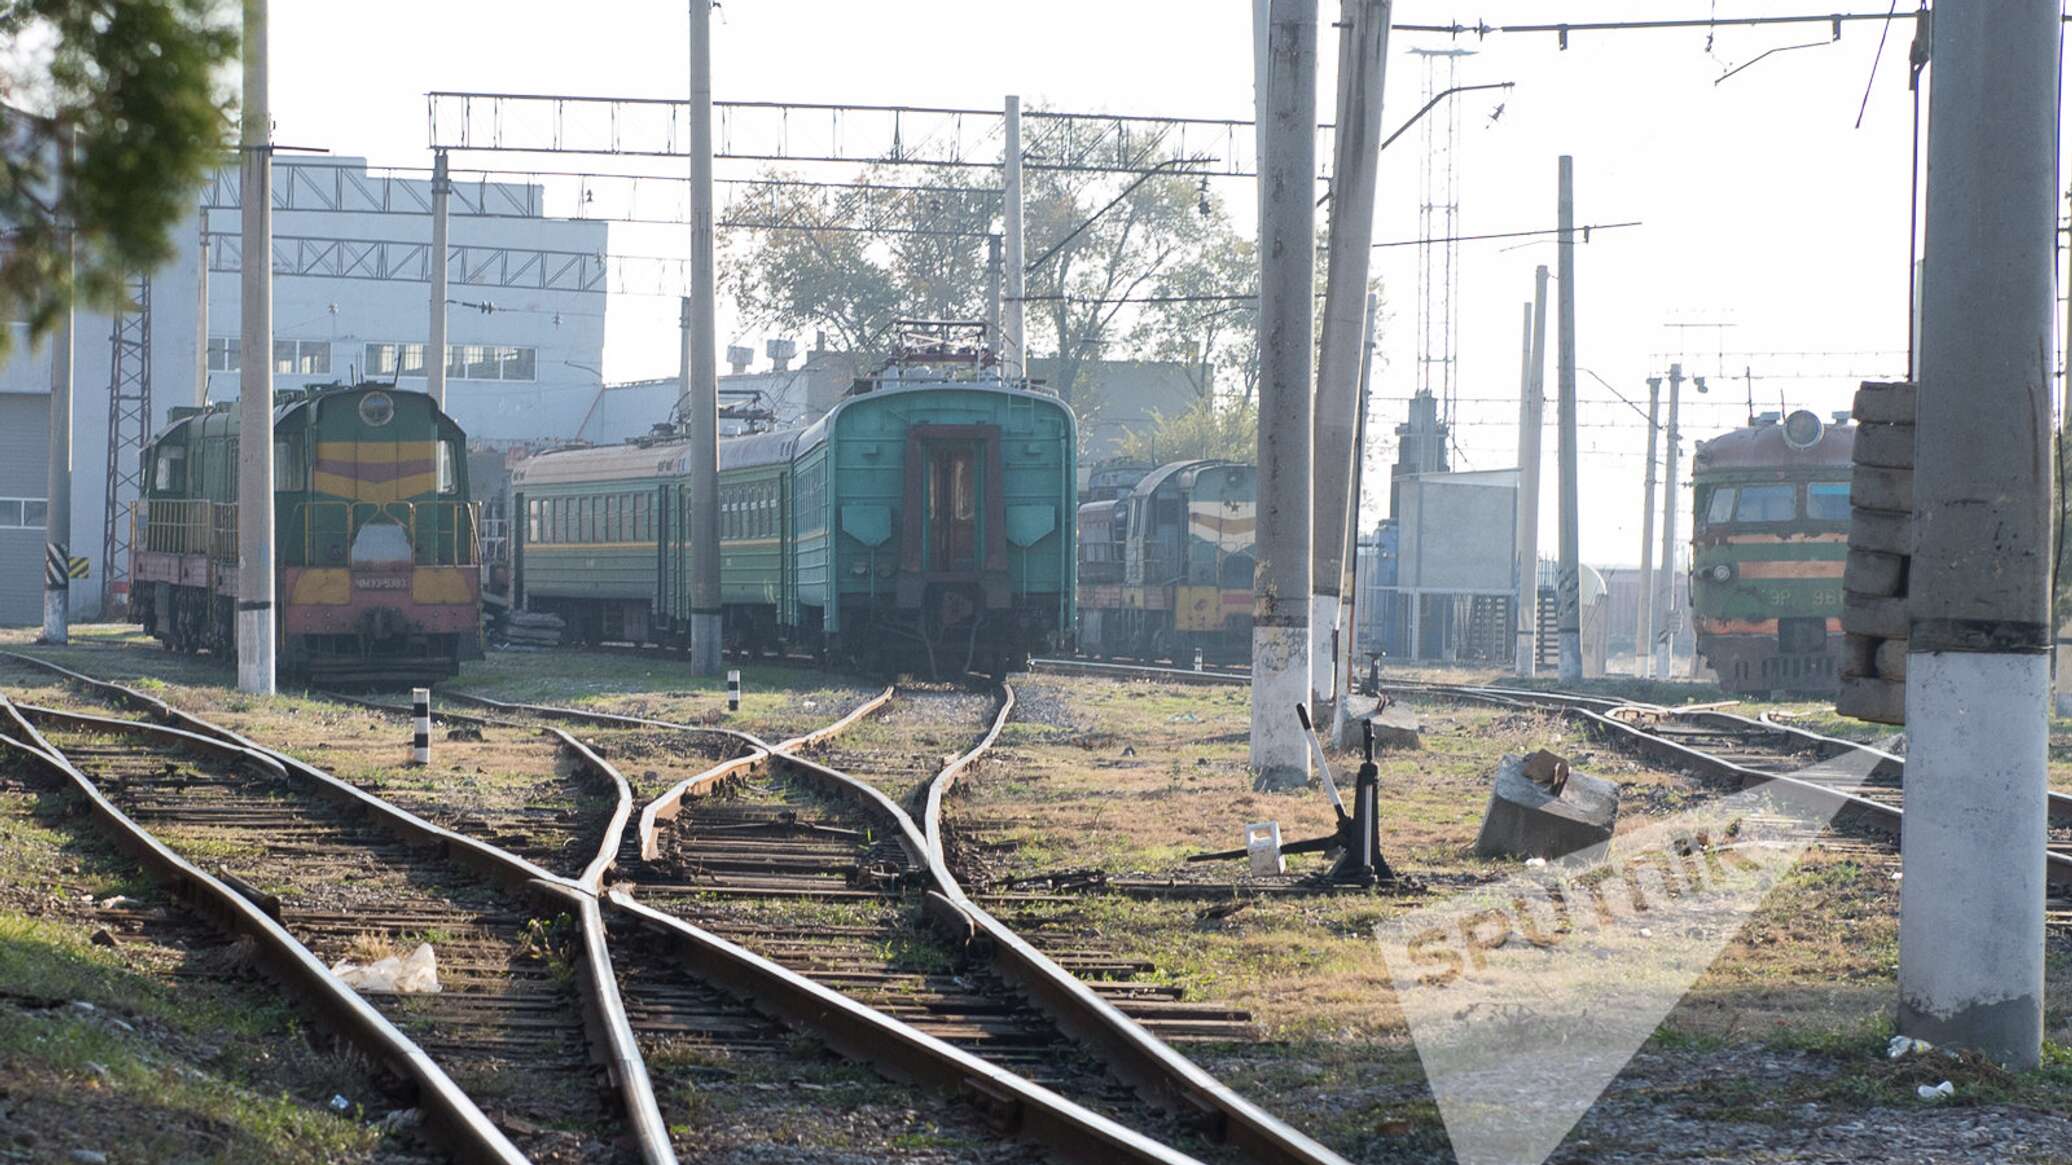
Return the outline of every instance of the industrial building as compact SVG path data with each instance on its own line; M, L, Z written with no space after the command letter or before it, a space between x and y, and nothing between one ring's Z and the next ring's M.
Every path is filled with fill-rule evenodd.
M73 618L91 619L124 593L129 497L134 495L136 449L174 406L236 398L240 366L238 172L228 167L204 186L195 216L174 234L190 242L163 267L131 281L134 309L116 316L82 311L75 322L73 438L75 452L71 555L86 562L73 583ZM460 181L450 201L448 409L471 435L514 440L575 433L599 397L605 330L607 227L605 222L547 218L541 186ZM403 388L423 386L431 232L430 178L369 170L364 159L282 157L274 178L274 378L277 388L366 379L396 379ZM51 359L48 343L29 348L18 325L11 358L0 366L0 553L17 562L35 562L43 536ZM41 620L41 577L25 568L0 575L0 626ZM198 270L205 249L209 268L205 318Z

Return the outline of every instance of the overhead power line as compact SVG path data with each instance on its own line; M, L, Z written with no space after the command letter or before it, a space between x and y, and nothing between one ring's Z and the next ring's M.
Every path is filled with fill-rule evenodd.
M1439 242L1461 242L1541 236L1559 234L1559 227L1533 230L1449 236L1377 242L1371 245L1376 248L1416 246ZM1585 225L1572 228L1582 236L1581 242L1589 243L1591 232L1643 226L1643 221L1635 221Z
M1822 24L1831 26L1838 37L1841 25L1852 22L1914 20L1914 12L1888 12L1826 13L1733 17L1718 17L1653 20L1548 22L1525 24L1491 24L1479 19L1473 24L1454 23L1441 25L1395 23L1391 28L1397 32L1444 34L1455 38L1471 34L1480 39L1497 34L1557 34L1563 49L1568 48L1568 34L1579 32L1649 31L1699 28L1712 29L1786 25Z

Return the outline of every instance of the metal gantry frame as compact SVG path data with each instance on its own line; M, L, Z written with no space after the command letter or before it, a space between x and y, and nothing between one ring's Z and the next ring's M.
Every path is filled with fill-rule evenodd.
M760 161L996 168L1005 117L1003 109L795 102L715 101L717 158ZM689 141L683 100L510 93L434 91L427 94L428 138L432 149L670 157L684 155ZM1025 163L1031 169L1134 173L1168 157L1209 157L1201 172L1223 177L1257 177L1253 124L1248 120L1080 113L1026 110Z
M102 606L104 619L126 613L131 540L130 503L141 497L145 471L142 451L150 440L152 409L151 356L151 279L141 272L126 279L124 302L112 319L107 451L107 479L102 550Z

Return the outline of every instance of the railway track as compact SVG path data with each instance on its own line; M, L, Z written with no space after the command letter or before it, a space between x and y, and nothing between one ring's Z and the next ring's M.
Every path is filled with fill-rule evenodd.
M1766 718L1753 718L1716 708L1677 709L1575 694L1481 685L1394 683L1383 688L1394 693L1553 711L1582 722L1595 737L1636 756L1740 788L1771 787L1817 813L1829 814L1840 833L1874 837L1892 851L1898 847L1903 819L1905 759L1870 745L1828 736ZM2054 927L2072 927L2072 796L2052 791L2048 796L2047 917Z
M1084 982L969 900L914 817L893 798L906 790L917 807L936 800L997 735L1012 702L1002 687L996 702L951 689L930 689L896 714L910 718L914 703L958 708L968 719L920 738L896 719L890 734L844 733L897 699L891 689L816 733L756 749L678 783L643 808L637 843L630 841L607 889L608 900L720 981L734 974L764 982L763 1007L816 1031L831 1046L897 1077L930 1080L979 1100L980 1109L1075 1157L1092 1148L1094 1161L1183 1158L1161 1140L1176 1140L1210 1154L1273 1162L1340 1162L1341 1158L1240 1098L1177 1053L1106 994L1175 1029L1191 1022L1198 1037L1238 1035L1242 1017L1181 1016L1166 991ZM1157 1130L1157 1140L1133 1133L1101 1112L1112 1112ZM564 709L559 714L602 726L628 718ZM960 740L970 747L945 759L931 746ZM838 760L865 770L870 779L824 762ZM836 999L844 1006L831 1020L825 1010Z
M264 748L142 692L42 663L102 701L137 708L182 727L8 702L20 750L76 784L116 841L243 933L254 935L327 1023L409 1080L445 1144L459 1160L674 1162L616 987L594 890L632 814L631 791L591 753L579 767L613 787L613 805L580 878L564 878L505 850L432 824L307 764ZM438 993L361 996L324 968L344 958L360 963L409 950L430 943L438 961Z

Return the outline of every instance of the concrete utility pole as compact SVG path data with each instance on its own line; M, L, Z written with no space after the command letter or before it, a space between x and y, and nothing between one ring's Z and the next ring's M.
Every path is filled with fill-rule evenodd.
M1521 411L1520 466L1517 545L1519 561L1517 650L1514 670L1521 676L1536 675L1538 663L1539 591L1538 578L1540 498L1546 342L1548 267L1539 264L1535 273L1535 293L1527 323L1529 345L1526 360Z
M1915 462L1915 541L1909 576L1907 812L1903 824L1898 1018L1901 1032L1938 1044L1973 1048L2020 1070L2040 1063L2045 985L2044 922L2051 553L2049 450L2059 50L2057 0L1944 0L1936 9L1927 151L1925 250Z
M1557 583L1559 651L1559 678L1565 683L1582 679L1580 588L1578 469L1575 329L1573 157L1562 155L1558 165L1558 427L1559 559Z
M73 459L72 432L74 329L77 311L70 298L51 342L51 390L49 408L44 619L41 643L64 644L69 641L69 541L72 514L71 493ZM60 182L68 193L74 161L73 130L60 126ZM74 266L74 238L68 222L63 236L68 283Z
M1003 376L1010 381L1025 379L1027 373L1025 342L1025 311L1026 279L1024 245L1024 200L1021 134L1021 101L1019 96L1011 95L1005 98L1003 169L1003 227L1005 254L1005 297L1002 307Z
M1352 457L1362 361L1363 313L1370 267L1386 53L1394 0L1341 0L1338 85L1331 208L1328 230L1326 287L1313 426L1315 485L1313 500L1312 569L1309 627L1313 709L1336 697L1334 636L1338 628L1351 483L1358 471L1348 461Z
M449 259L448 227L451 189L447 150L438 150L435 154L432 182L432 237L430 262L429 325L424 357L427 391L436 406L443 411L446 407L446 389ZM397 377L400 382L402 353L397 353Z
M1653 671L1655 679L1666 680L1671 677L1673 644L1676 636L1675 601L1677 522L1679 507L1679 464L1680 440L1679 417L1680 387L1684 379L1681 363L1672 363L1668 377L1670 389L1666 431L1664 435L1663 514L1660 567L1653 580L1656 611L1654 622Z
M196 343L194 397L195 407L206 407L208 402L209 378L209 312L208 285L210 250L207 228L207 211L202 211L199 216L198 239L198 266L196 288L197 302L195 338Z
M988 342L994 349L997 369L1002 347L1003 240L1000 234L989 234L987 240L987 281L986 318Z
M1659 427L1658 422L1661 377L1649 377L1648 448L1645 474L1640 576L1637 599L1635 649L1637 674L1647 676L1652 670L1656 599L1653 565L1655 517L1655 498Z
M1259 170L1262 223L1259 340L1261 372L1257 463L1257 521L1250 762L1261 790L1300 788L1307 785L1310 758L1295 706L1310 700L1308 603L1312 590L1312 399L1311 352L1313 336L1317 0L1272 0L1269 25L1269 72L1265 150Z
M719 565L716 330L711 62L711 0L690 0L690 135L690 267L685 319L686 367L681 412L689 441L690 512L688 518L691 593L689 643L693 673L712 677L721 673L723 631Z
M271 293L272 169L268 66L268 0L243 0L243 117L241 125L242 193L241 338L238 465L238 522L239 560L236 623L239 691L272 695L276 680L276 583L274 557L273 317Z
M1334 747L1349 747L1351 718L1349 712L1353 670L1358 646L1358 592L1357 555L1366 447L1366 434L1370 411L1373 363L1378 315L1378 295L1367 294L1359 385L1358 417L1355 430L1349 500L1341 573L1341 621L1343 630L1336 654L1338 671L1331 738Z

